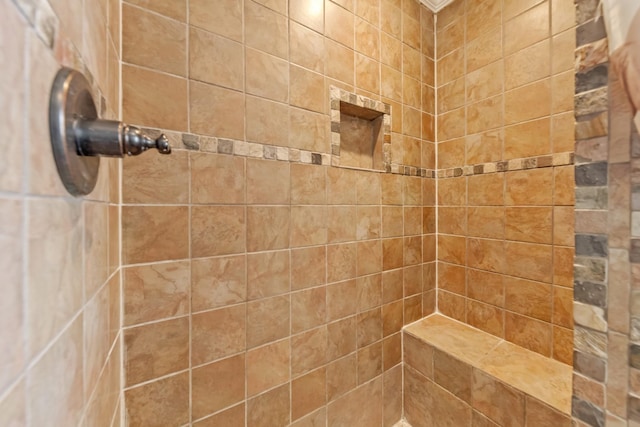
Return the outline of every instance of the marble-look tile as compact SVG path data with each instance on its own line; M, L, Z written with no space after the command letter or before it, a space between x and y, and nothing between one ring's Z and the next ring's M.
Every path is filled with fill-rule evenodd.
M124 335L124 365L126 381L126 385L129 386L154 379L189 367L189 317L183 317L175 319L145 325L125 330Z
M235 356L204 366L192 369L192 395L191 402L193 417L197 419L243 400L245 396L245 354ZM211 390L217 390L217 393L211 393Z
M571 367L544 357L536 353L524 349L508 342L503 342L495 348L477 364L482 370L494 376L500 380L550 405L563 413L569 413L570 407L570 395L572 374Z
M29 202L28 228L29 266L27 273L28 308L27 319L29 342L29 354L34 355L45 347L49 340L54 337L80 307L83 299L82 284L82 204L74 200L50 199L34 199Z
M84 405L83 386L83 361L82 316L78 316L30 370L28 374L27 397L27 406L31 421L38 425L77 425L81 418ZM58 404L52 407L50 403L52 395L57 396Z
M125 326L187 314L189 303L189 289L190 285L189 278L189 262L183 261L182 262L131 267L124 270L123 275L124 311L124 322Z
M134 388L125 391L124 396L126 416L130 426L160 425L168 423L181 426L189 421L189 374L185 372L174 376L169 377Z
M484 356L501 341L499 339L488 334L481 333L468 326L437 314L428 317L421 321L406 328L406 332L430 343L435 347L467 363L475 363Z

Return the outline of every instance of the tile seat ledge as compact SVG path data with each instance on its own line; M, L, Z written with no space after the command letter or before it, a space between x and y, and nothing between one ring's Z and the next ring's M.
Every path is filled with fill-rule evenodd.
M441 351L493 376L504 383L549 405L562 413L570 415L571 411L572 377L572 367L521 347L458 321L436 313L419 320L403 328L403 331Z

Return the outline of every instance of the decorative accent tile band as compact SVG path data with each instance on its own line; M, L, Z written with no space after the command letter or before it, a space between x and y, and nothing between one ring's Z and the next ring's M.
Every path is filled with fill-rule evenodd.
M446 178L486 174L491 173L512 171L570 165L574 163L574 152L566 152L548 155L494 162L437 170L437 178Z
M242 157L310 164L323 165L327 166L332 164L331 153L318 153L300 149L249 142L166 130L149 128L142 128L144 132L154 138L162 133L166 135L173 149L230 155ZM398 164L391 164L388 173L427 178L435 178L436 170ZM372 172L385 172L365 169Z

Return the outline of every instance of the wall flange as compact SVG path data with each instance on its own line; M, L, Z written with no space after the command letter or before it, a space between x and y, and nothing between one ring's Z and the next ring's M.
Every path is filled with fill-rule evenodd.
M66 189L74 196L88 195L94 188L97 180L100 162L99 156L118 157L137 155L151 148L156 148L161 154L171 154L171 148L165 134L154 140L144 135L139 129L117 121L103 120L99 119L89 83L82 73L69 68L63 68L57 73L52 86L49 109L49 123L52 148L59 175Z

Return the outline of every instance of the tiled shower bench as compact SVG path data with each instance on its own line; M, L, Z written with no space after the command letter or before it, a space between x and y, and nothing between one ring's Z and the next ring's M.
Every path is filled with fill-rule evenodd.
M572 367L538 354L439 314L434 314L404 328L403 333L404 388L404 412L406 420L412 427L438 427L442 426L461 427L519 426L534 427L571 427L570 415Z

